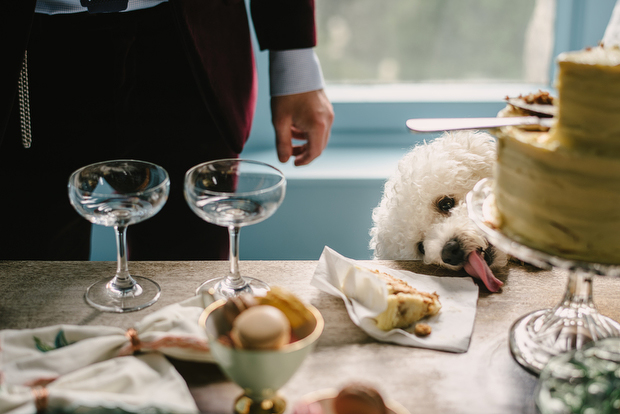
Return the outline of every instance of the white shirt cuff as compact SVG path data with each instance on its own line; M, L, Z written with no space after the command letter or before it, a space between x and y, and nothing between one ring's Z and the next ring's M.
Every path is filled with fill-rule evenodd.
M321 67L313 48L307 48L303 49L295 49L279 51L269 51L270 96L277 96L288 95L324 89L324 82Z

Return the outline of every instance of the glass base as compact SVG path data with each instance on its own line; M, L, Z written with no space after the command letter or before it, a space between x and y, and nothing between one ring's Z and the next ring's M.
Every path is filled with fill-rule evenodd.
M581 348L592 341L620 335L620 324L609 318L600 314L594 308L576 315L564 316L567 312L571 314L571 309L562 307L552 309L546 309L533 312L522 317L513 324L510 333L510 347L512 355L518 363L536 375L540 373L550 359L563 353Z
M111 279L104 279L95 283L88 288L85 294L85 300L92 307L101 311L119 313L137 311L152 305L159 299L161 292L160 286L152 280L144 277L136 276L131 277L138 283L132 288L115 290L110 287L111 283Z
M255 278L249 277L243 277L243 279L246 283L244 286L236 288L230 287L225 284L226 277L220 277L209 280L205 282L197 288L196 293L197 295L202 293L207 292L213 296L215 300L225 299L238 296L242 294L247 294L261 296L270 290L269 285Z
M286 401L279 395L277 393L274 397L260 401L255 401L246 395L243 395L238 398L235 403L234 410L236 414L280 414L284 413L286 406Z

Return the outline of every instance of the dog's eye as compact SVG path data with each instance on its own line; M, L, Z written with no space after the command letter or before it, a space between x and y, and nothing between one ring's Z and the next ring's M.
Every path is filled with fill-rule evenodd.
M448 212L455 206L455 202L454 198L448 196L444 196L438 200L436 204L439 211L443 213L447 213Z
M425 250L424 247L423 242L419 242L417 246L419 252L423 255L425 254Z

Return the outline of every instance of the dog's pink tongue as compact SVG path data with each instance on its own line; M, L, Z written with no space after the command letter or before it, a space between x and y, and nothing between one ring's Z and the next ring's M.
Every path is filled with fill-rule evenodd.
M464 270L471 276L481 279L490 292L497 292L504 283L495 277L487 264L478 251L475 251L468 255L467 261L464 266Z

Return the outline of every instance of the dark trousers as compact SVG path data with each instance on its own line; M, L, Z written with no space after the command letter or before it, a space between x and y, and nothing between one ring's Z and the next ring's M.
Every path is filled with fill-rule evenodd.
M86 13L48 16L36 15L28 52L33 143L31 148L25 150L21 145L17 102L14 107L11 123L0 148L0 259L88 260L90 244L90 224L69 205L66 183L70 174L83 165L110 159L136 159L153 162L165 168L171 176L171 193L166 205L154 218L128 227L129 260L186 260L226 258L228 253L227 229L205 223L191 212L183 197L183 177L188 168L205 161L238 156L226 144L218 132L198 92L179 33L168 3L153 8L134 12L90 15Z

